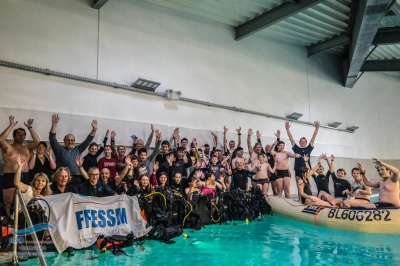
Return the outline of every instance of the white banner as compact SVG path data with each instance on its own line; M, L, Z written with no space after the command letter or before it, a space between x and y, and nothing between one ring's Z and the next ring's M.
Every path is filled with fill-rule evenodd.
M43 198L50 204L50 217L49 224L55 229L50 231L52 239L57 249L60 253L68 247L79 249L85 248L94 244L99 235L111 236L112 235L126 235L133 231L134 237L141 237L147 234L151 227L146 228L146 221L140 216L140 209L137 198L124 195L99 198L69 193L50 196ZM46 212L48 215L48 207L45 202L39 201Z

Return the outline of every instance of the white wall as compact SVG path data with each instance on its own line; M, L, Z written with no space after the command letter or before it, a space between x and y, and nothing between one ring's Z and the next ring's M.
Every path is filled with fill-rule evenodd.
M399 141L398 106L400 83L397 79L374 73L365 73L352 90L344 88L339 74L341 62L328 55L317 55L307 59L305 48L254 35L238 42L233 40L233 28L203 20L138 1L126 0L110 1L99 11L89 8L92 1L74 0L2 0L0 6L0 60L9 61L128 85L140 77L162 82L157 92L169 89L180 90L185 97L249 109L284 116L295 111L305 114L300 120L310 121L319 120L324 124L336 121L343 122L342 127L356 125L360 127L354 134L321 129L316 142L315 155L321 152L334 153L339 157L356 158L367 158L376 157L394 159L400 158ZM274 132L279 128L287 138L282 121L180 102L172 102L156 97L94 85L0 67L0 125L7 126L7 116L14 113L21 122L31 116L36 119L37 129L43 139L47 139L51 113L61 113L62 118L59 128L60 136L73 131L78 141L86 136L91 119L96 118L100 124L98 142L107 128L117 130L118 142L129 145L131 141L129 135L134 133L143 138L148 134L148 123L153 123L162 128L164 135L170 135L172 128L178 126L184 128L182 136L199 138L210 143L209 130L220 131L225 124L231 131L239 125L245 130L249 128L260 129L265 137L262 142L272 141ZM312 136L313 127L293 123L291 130L296 139ZM232 132L231 138L236 138Z

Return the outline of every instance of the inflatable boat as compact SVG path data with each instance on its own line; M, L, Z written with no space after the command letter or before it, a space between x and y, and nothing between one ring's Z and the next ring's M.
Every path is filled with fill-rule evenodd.
M317 206L310 206L304 205L300 202L275 196L268 196L267 200L271 207L274 215L324 227L360 232L387 234L400 234L400 208L361 209L348 209Z

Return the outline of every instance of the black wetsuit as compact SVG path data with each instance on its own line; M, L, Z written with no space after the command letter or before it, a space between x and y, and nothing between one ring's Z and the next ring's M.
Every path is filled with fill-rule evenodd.
M232 174L232 183L231 185L233 189L239 188L243 190L246 190L246 186L248 181L248 177L249 171L244 169L241 170L235 169Z
M334 194L335 198L341 198L345 199L347 198L347 194L343 194L343 191L347 190L351 191L351 185L349 181L344 179L339 179L337 178L335 173L331 173L331 176L334 183Z
M304 193L310 196L312 195L311 187L310 184L303 181L304 183ZM302 196L301 195L301 200L303 204L305 204L306 198L305 198Z
M318 175L314 174L312 176L316 184L318 190L318 194L320 191L324 191L329 194L330 194L329 187L329 178L331 174L332 173L328 170L329 171L325 174Z

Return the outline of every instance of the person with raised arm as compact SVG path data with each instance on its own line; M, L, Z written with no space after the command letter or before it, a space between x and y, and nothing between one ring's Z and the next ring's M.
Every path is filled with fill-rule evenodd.
M112 158L111 154L112 152L111 146L110 145L106 145L104 148L104 157L103 157L99 159L97 167L98 167L100 172L105 168L109 169L110 173L110 181L114 181L116 177L118 174L118 162L116 158ZM124 163L124 168L125 166L125 161Z
M54 160L52 155L52 151L51 147L47 148L48 147L46 142L42 141L41 140L37 148L38 149L33 150L30 158L28 163L29 167L29 174L30 178L29 179L31 182L36 173L45 173L49 178L51 175L52 171L56 170L56 164Z
M247 190L248 188L248 175L252 173L250 172L256 170L258 165L254 165L250 171L244 168L244 162L241 160L236 160L235 163L235 169L232 171L231 180L230 184L232 189L236 189L239 188L242 190Z
M133 142L131 151L130 151L129 155L135 155L139 156L138 151L143 148L147 150L150 146L154 135L155 133L155 129L153 125L151 123L151 132L145 144L142 139L138 139L135 135L130 136L133 138ZM113 138L111 138L111 142L113 142Z
M205 182L201 181L197 183L198 188L200 188L202 192L203 195L211 194L212 196L212 201L216 201L215 200L217 196L217 189L221 190L225 190L226 188L223 175L220 177L220 181L216 181L215 176L212 172L208 172L205 176Z
M83 158L84 160L83 167L87 172L90 167L94 167L98 165L97 159L103 152L104 148L107 144L109 134L109 130L107 130L105 136L103 140L103 146L99 148L99 145L95 142L90 143L89 147L88 148L88 154ZM112 134L114 132L113 130ZM110 135L113 136L113 134Z
M328 201L332 206L341 206L342 202L347 199L350 194L351 189L351 185L349 181L345 179L346 173L344 169L342 168L337 169L336 173L336 175L334 171L335 167L334 159L335 159L334 155L331 155L331 162L329 171L331 172L331 176L333 181L334 189L334 197L328 193L323 190L319 191L318 198Z
M311 158L311 153L314 148L314 143L319 130L320 122L315 120L314 124L315 130L313 134L309 144L307 146L307 139L304 137L301 138L299 142L300 147L295 143L294 139L290 131L290 126L291 126L289 122L285 122L285 126L287 133L288 136L291 143L293 152L302 156L306 155ZM305 163L303 159L302 158L298 158L296 159L295 160L295 164L294 168L295 172L296 180L300 177L298 172L301 167L305 167ZM308 161L310 169L312 167L311 166L309 162ZM297 181L296 184L298 184Z
M90 144L92 142L97 130L98 124L97 120L93 120L91 124L92 130L83 142L75 147L75 137L71 134L67 134L64 138L64 146L61 146L58 142L56 136L57 126L60 119L57 113L52 116L52 125L49 134L49 138L50 144L54 152L56 159L57 168L62 167L68 167L71 173L72 177L71 184L77 186L84 181L77 166L75 162L75 158L81 154Z
M286 151L285 150L285 144L282 140L277 143L278 150L277 152L273 150L270 151L271 155L275 157L275 168L277 191L277 196L282 196L282 192L285 191L285 198L290 198L290 185L291 175L289 169L288 158L300 158L301 156L300 154L296 154Z
M211 157L217 148L218 146L218 139L216 133L212 132L211 133L213 137L213 148L211 154L210 152L208 153L209 159Z
M369 208L400 207L399 192L399 177L400 173L399 169L380 160L373 157L374 162L379 168L379 176L383 179L372 181L367 177L366 172L361 164L357 162L357 166L360 170L360 173L362 177L364 184L370 187L377 188L379 189L379 198L377 203L367 203L359 205L360 207Z
M163 164L167 162L166 157L166 156L170 154L171 149L170 148L170 142L166 140L163 140L161 143L161 152L157 154L156 159L155 157L155 162L157 162L160 167L157 170L156 175L157 175L161 172L167 172L168 170L168 168L163 166Z
M152 162L155 158L159 151L161 144L162 140L162 136L161 132L158 131L160 130L155 130L156 140L156 145L154 149L151 154L147 157L147 149L143 148L139 149L138 152L138 165L135 169L135 173L134 175L135 177L139 177L144 174L146 175L150 175L151 173L150 167Z
M112 131L111 134L111 148L112 152L111 153L111 157L116 159L117 161L117 171L119 172L123 170L125 166L126 149L124 145L120 145L116 146L115 141L116 134L115 131ZM104 144L104 148L106 145L106 141Z
M299 191L301 198L301 202L306 205L315 205L326 206L330 206L332 205L327 202L322 200L317 197L313 196L312 195L311 187L310 182L310 178L317 170L319 168L322 161L322 157L321 155L318 159L318 164L316 164L311 170L308 162L309 158L307 154L302 157L305 162L306 167L301 167L299 171L301 177L297 180L298 184Z
M257 166L257 172L255 176L257 181L257 185L262 191L264 195L267 195L270 181L270 173L274 173L275 171L275 164L272 166L270 166L264 153L262 153L258 155L259 163Z
M226 147L227 140L226 135L228 128L227 129L225 125L224 127L224 131L223 146L223 154L224 152L227 156L228 153L231 154L231 158L234 159L236 156L236 149L240 147L241 147L241 127L237 128L236 131L238 134L238 143L236 147L235 146L235 141L233 140L229 141L229 147Z
M236 156L232 161L232 170L236 169L236 164L239 160L240 161L243 163L243 169L248 169L248 164L247 166L248 160L242 155L244 155L244 151L242 147L237 147L236 150Z
M328 165L328 170L326 174L324 174L324 168L320 163L319 167L313 175L312 173L312 176L317 186L318 194L322 191L326 192L326 193L330 194L329 185L329 179L331 175L331 164L329 160L326 155L327 154L322 154L322 159L326 161Z
M134 183L127 192L126 194L130 196L132 196L140 194L142 195L146 195L151 193L151 185L149 181L149 177L145 175L142 175L139 179L134 181Z
M254 133L252 129L250 128L248 131L247 144L248 148L248 152L250 156L250 159L251 167L253 167L259 163L258 156L262 151L262 147L261 143L255 143L254 147L252 147L251 142L251 135ZM256 180L254 180L253 178L251 179L252 187L255 187L257 184ZM257 137L258 139L261 135L261 134L258 130L257 132Z
M280 130L277 130L277 132L273 134L277 137L277 140L271 145L272 144L268 144L265 146L265 150L262 150L262 153L266 154L268 163L271 167L275 165L275 161L274 156L271 155L270 151L275 149L275 148L277 144L280 140ZM269 177L272 189L273 194L274 196L278 195L277 193L276 176L275 171L273 172L271 172ZM262 145L261 141L261 137L256 140Z
M214 174L215 178L215 180L219 182L220 181L221 173L221 168L225 166L230 158L229 154L222 162L219 162L218 157L217 155L213 155L210 160L206 161L206 165L208 169L207 171ZM204 153L204 149L202 152Z
M254 133L252 129L250 128L248 131L248 135L247 142L248 150L250 157L250 159L252 166L258 162L258 155L261 154L262 150L262 148L261 143L257 142L258 143L255 143L254 147L252 147L251 142L251 135ZM257 129L256 136L257 134L257 138L261 138L261 134Z
M34 119L29 119L24 125L26 126L32 137L33 141L26 145L23 144L26 137L26 130L23 128L18 128L13 130L13 143L9 144L6 140L11 131L18 123L13 116L9 116L9 125L0 135L0 145L4 162L3 175L3 182L2 186L3 192L3 200L6 210L9 215L15 191L14 181L14 177L18 167L16 163L16 159L19 155L24 161L28 161L30 156L30 152L37 148L40 142L40 140L33 128ZM29 168L28 164L23 164L21 171L21 179L24 184L29 184Z
M133 171L137 164L137 159L131 159L131 155L125 156L125 167L121 171L118 176L118 172L114 178L112 178L112 173L110 168L105 167L99 170L100 180L103 180L105 184L107 184L111 189L119 194L124 191L121 184L124 181L128 188L133 181ZM82 176L85 180L89 180L89 176L87 171L82 167L84 160L79 156L75 158L75 162L79 169ZM91 167L94 168L99 168L97 167Z
M38 197L48 196L52 194L49 183L49 179L47 175L43 173L39 173L35 175L34 179L32 181L32 186L26 184L21 181L21 177L22 169L26 161L18 154L16 160L17 167L18 167L14 176L14 180L13 182L16 188L17 188L22 192L22 196L25 204L28 204L31 199Z
M167 157L166 158L166 162L163 163L162 168L163 169L165 169L167 173L170 173L169 178L169 184L172 185L173 183L173 177L175 177L176 173L179 173L181 178L185 178L186 180L186 168L190 167L192 166L192 162L189 157L189 159L185 161L184 157L186 149L183 147L178 147L177 151L173 153L175 155ZM170 158L170 161L168 161L168 158Z
M173 132L172 136L169 142L171 147L171 143L173 140L173 150L176 150L179 146L180 135L179 134L179 128L175 128Z
M85 195L89 196L102 197L111 196L115 196L118 194L110 188L103 180L99 179L99 177L100 173L98 168L96 167L90 167L87 174L88 175L88 179L79 185L78 189L79 193Z
M356 167L352 169L352 175L354 179L354 180L351 184L351 190L350 194L352 198L346 200L342 203L342 207L349 208L358 206L365 203L370 203L371 188L365 185L363 181L360 172L360 168Z

